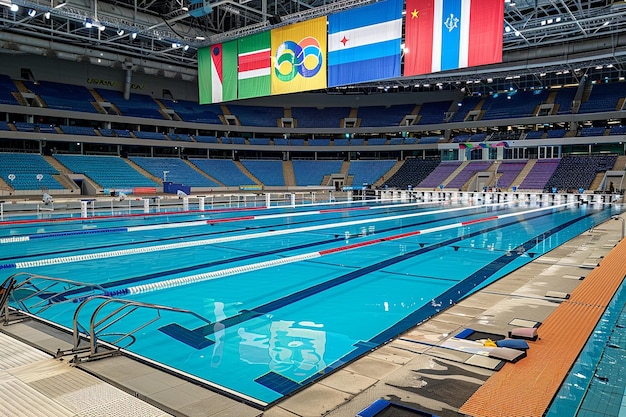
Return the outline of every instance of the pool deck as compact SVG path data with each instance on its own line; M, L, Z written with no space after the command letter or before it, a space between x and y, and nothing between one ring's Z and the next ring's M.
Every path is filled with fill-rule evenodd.
M0 415L16 416L123 416L254 417L306 417L311 416L350 417L382 398L443 417L510 415L541 416L550 402L567 371L576 357L616 288L614 284L624 277L626 242L620 242L623 222L608 220L503 278L363 357L264 411L260 410L124 356L70 365L71 356L55 359L54 352L71 348L71 341L68 335L31 320L0 328ZM517 326L527 326L541 322L538 331L541 339L530 343L527 357L513 364L486 357L481 350L452 337L467 328L503 336ZM579 315L584 318L576 328L576 343L572 343L571 330L566 324ZM527 383L550 374L552 383ZM606 284L593 289L594 281ZM613 284L607 284L607 275L612 277ZM520 395L516 389L527 389ZM567 345L566 354L560 355ZM531 406L526 401L533 398Z

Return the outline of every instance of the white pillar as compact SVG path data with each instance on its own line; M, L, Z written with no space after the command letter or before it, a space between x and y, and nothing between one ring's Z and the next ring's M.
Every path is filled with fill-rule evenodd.
M199 196L201 197L198 197L199 210L202 211L206 210L205 209L205 197L203 196Z
M87 212L87 207L88 201L81 201L81 218L86 218L88 217Z
M270 193L266 193L265 195L266 199L266 208L270 208L271 204L271 195Z
M146 214L150 212L150 207L149 200L150 199L146 198L144 200L143 198L144 213L146 213Z
M188 197L184 197L183 200L183 211L189 211L189 199Z
M296 202L296 197L295 193L291 193L290 195L290 199L291 207L294 208L295 208Z

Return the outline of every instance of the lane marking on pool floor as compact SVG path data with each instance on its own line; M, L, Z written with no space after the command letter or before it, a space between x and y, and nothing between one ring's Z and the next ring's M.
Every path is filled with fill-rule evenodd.
M208 239L197 241L181 242L170 244L151 246L88 254L13 263L0 265L0 269L20 269L85 261L103 259L177 249L253 239L265 237L270 237L333 228L375 223L428 215L486 208L507 205L511 203L497 203L488 205L461 207L453 208L424 212L390 216L371 219L365 219L304 227L263 232L253 234L229 236L225 237ZM575 204L576 203L568 203L514 213L502 216L513 216L540 210L550 210Z

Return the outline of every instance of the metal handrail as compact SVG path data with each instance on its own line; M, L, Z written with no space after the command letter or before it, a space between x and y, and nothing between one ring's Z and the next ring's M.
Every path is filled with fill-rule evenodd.
M131 337L137 332L157 321L161 318L161 311L166 311L187 314L192 316L206 323L211 324L210 320L203 317L194 311L167 306L136 301L116 298L111 298L106 296L96 295L85 300L79 305L74 314L73 323L73 336L74 350L78 350L81 338L81 329L83 329L83 333L87 333L85 327L80 324L78 317L82 309L89 303L95 300L105 300L94 311L91 316L89 326L88 335L90 342L90 355L97 355L98 340L104 330L140 309L144 309L155 310L156 316L150 319L131 330L124 333L114 333L121 336L117 339L107 343L115 346L124 339ZM122 304L99 320L97 319L103 308L110 304L116 303Z
M12 279L14 283L9 292L9 297L8 301L15 303L20 309L28 313L32 313L37 314L56 304L70 302L92 296L97 290L103 294L107 291L100 284L89 283L61 278L52 277L26 272L18 272L8 277L5 283ZM68 298L64 297L69 293L75 291L80 288L85 289L80 294L80 296ZM18 298L17 293L21 289L31 290L28 294ZM39 300L28 306L26 301L39 297ZM35 280L42 280L47 283L43 286L36 285ZM55 287L64 286L59 290L54 293ZM27 276L25 280L19 281L23 276Z

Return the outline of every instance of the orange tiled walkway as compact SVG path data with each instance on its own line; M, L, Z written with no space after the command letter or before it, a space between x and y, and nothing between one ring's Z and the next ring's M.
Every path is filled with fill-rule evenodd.
M468 415L478 417L509 416L519 417L543 415L572 365L626 274L626 238L611 251L571 294L569 300L565 301L545 320L538 330L539 340L530 343L531 347L528 351L528 356L515 364L508 363L498 372L488 379L484 385L461 407L460 411Z

